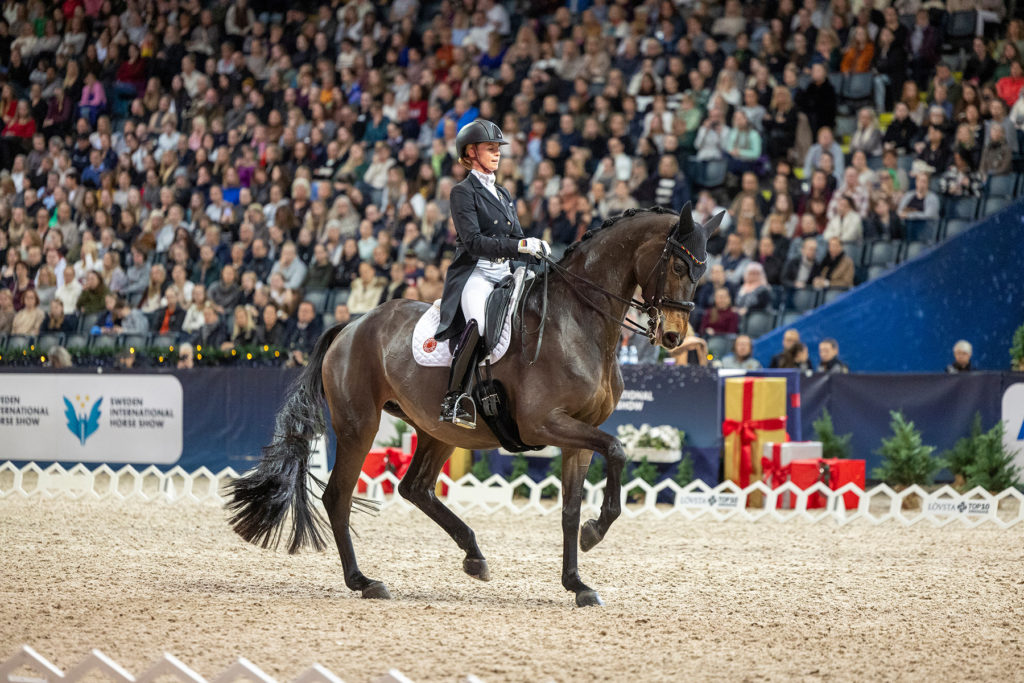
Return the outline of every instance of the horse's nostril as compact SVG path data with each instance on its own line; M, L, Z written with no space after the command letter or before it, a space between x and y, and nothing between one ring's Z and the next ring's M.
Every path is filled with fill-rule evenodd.
M680 341L679 334L675 332L669 332L664 335L663 341L664 341L666 347L670 349L674 348L678 345Z

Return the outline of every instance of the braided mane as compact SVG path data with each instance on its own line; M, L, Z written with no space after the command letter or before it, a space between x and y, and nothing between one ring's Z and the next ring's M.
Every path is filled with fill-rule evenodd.
M568 258L577 247L600 232L612 226L626 218L630 218L638 214L652 213L655 214L676 214L677 212L665 207L656 205L648 208L634 209L628 209L622 213L608 218L598 227L588 230L582 235L581 239L571 244L565 251L561 260Z

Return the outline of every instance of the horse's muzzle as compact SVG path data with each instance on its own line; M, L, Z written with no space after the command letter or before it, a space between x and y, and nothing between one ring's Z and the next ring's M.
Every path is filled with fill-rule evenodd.
M669 350L673 349L680 345L682 337L679 333L672 331L667 331L662 336L662 345Z

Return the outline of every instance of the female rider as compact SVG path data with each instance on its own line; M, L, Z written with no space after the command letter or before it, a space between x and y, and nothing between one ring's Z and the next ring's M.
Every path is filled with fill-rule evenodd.
M458 236L456 253L447 273L442 299L439 327L433 337L437 342L458 337L453 353L448 390L443 401L439 420L472 429L476 426L472 399L467 394L467 382L478 357L478 347L485 328L485 308L487 296L501 279L510 273L509 262L522 254L538 257L550 255L550 246L539 238L525 238L517 214L514 200L506 189L496 185L494 174L501 158L500 145L507 144L498 125L478 118L462 128L456 138L458 162L469 171L464 180L453 187L450 197L452 219Z

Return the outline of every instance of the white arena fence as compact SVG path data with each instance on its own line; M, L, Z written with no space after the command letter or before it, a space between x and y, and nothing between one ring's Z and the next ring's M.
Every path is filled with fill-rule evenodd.
M138 676L132 674L100 650L95 649L65 673L27 645L23 645L13 656L0 664L0 683L75 683L79 681L107 680L116 683L152 683L173 680L185 683L207 683L207 680L172 655L166 653ZM276 683L275 679L244 658L239 658L215 678L209 679L209 683L235 683L239 681L249 681L253 683ZM319 664L314 664L291 682L294 683L342 683L342 679ZM412 683L409 678L396 669L391 669L385 674L373 680L379 683ZM481 683L474 675L463 678L464 683Z
M962 494L946 485L930 493L915 485L898 492L883 483L866 491L851 483L833 491L819 481L805 491L788 482L773 490L761 481L742 489L732 481L710 486L699 480L682 487L668 479L652 485L636 478L622 487L622 515L632 518L647 515L658 518L680 516L688 520L803 521L814 523L832 520L841 526L860 519L874 525L892 521L908 526L927 521L936 527L956 523L972 528L988 523L1007 529L1024 521L1024 492L1009 488L995 495L979 487ZM0 498L114 500L135 500L151 502L225 504L224 486L240 475L229 467L215 474L204 467L190 473L178 466L166 472L152 466L140 471L128 465L115 470L106 464L90 469L82 463L67 469L56 463L44 468L32 462L20 468L9 461L0 464ZM525 475L509 481L496 474L481 482L470 473L456 481L441 473L438 481L447 491L446 500L455 511L471 511L551 514L560 511L560 481L551 475L537 483ZM414 509L408 502L395 493L384 494L383 483L397 486L399 479L387 471L373 479L362 473L359 478L368 488L364 496L378 501L382 508ZM605 481L585 484L584 510L596 514L604 497ZM807 507L813 495L824 502L823 508ZM543 493L551 486L559 493L545 498ZM856 499L856 506L846 507L847 497ZM779 500L788 501L788 508L778 506ZM757 507L746 503L762 498Z

